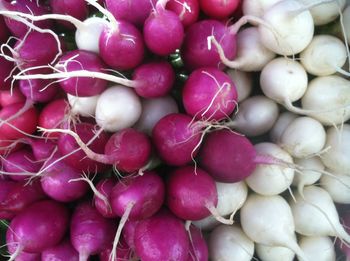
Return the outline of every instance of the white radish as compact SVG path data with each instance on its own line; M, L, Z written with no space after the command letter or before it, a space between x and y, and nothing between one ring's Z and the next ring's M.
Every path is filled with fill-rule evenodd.
M312 117L316 119L325 125L332 125L341 124L350 119L350 81L336 75L332 75L328 76L318 77L310 81L307 90L301 100L302 108L307 111L312 112Z
M327 137L325 147L330 147L326 152L322 154L321 159L324 165L328 168L336 173L341 173L345 174L350 175L350 124L345 124L336 128L331 126L327 131Z
M228 69L226 72L230 77L234 83L237 91L238 97L237 101L240 102L249 97L250 93L252 92L253 86L253 77L251 73L242 71L235 69Z
M248 198L246 202L241 209L240 218L242 228L246 235L255 242L258 243L270 246L279 246L286 247L295 252L302 261L308 260L298 245L295 238L295 227L292 213L288 204L284 198L278 195L274 196L264 196L253 193Z
M268 246L261 244L255 244L255 247L257 255L261 261L279 261L283 260L284 261L293 261L295 256L295 253L291 250L289 248L283 247Z
M99 95L87 97L80 97L67 94L68 101L70 105L72 113L87 117L94 117L96 108L98 97L99 99Z
M322 124L316 120L312 118L304 116L306 117L299 117L292 121L287 127L283 133L281 137L279 145L288 152L294 157L301 158L308 157L316 154L320 152L323 148L325 144L326 140L326 132Z
M306 7L310 12L313 18L315 25L323 25L329 23L333 21L339 16L339 12L341 12L345 6L346 0L335 0L331 2L325 0L323 4L322 1L316 0L297 0L306 5Z
M97 102L96 111L96 121L98 125L106 131L115 132L119 130L133 126L137 121L141 115L142 109L141 101L135 92L131 89L127 87L121 86L113 86L105 90L100 96Z
M254 191L259 194L264 195L277 195L288 189L291 184L293 180L294 174L294 170L290 168L286 168L285 166L276 164L258 164L256 168L250 176L245 180L249 187ZM284 162L293 163L292 157L285 151L275 144L266 142L262 142L264 143L259 143L254 146L256 151L260 155L267 155L276 159L281 160Z
M343 11L342 16L343 14L343 21L345 32L346 38L349 43L350 41L350 5L348 5Z
M350 241L350 236L346 232L344 228L339 221L339 216L337 210L331 197L327 191L317 186L312 185L304 188L303 195L297 194L294 200L290 200L290 206L293 214L296 232L306 236L336 236L349 243Z
M254 242L249 239L244 233L241 228L236 225L229 226L225 225L220 225L213 230L210 235L208 245L210 257L210 260L215 261L230 261L234 260L245 261L250 261L254 254Z
M306 170L302 170L296 175L294 175L293 185L297 187L299 193L303 194L302 193L305 186L314 184L315 183L319 180L322 174L321 172L325 169L325 167L322 162L318 157L310 157L312 158L307 158L295 159L294 161L296 165L300 166Z
M242 10L244 15L250 15L258 17L262 17L266 10L267 10L276 3L282 1L280 0L244 0L246 1L242 1Z
M274 30L263 25L259 25L259 29L261 40L265 47L278 54L283 55L294 55L299 53L306 48L311 41L314 33L314 23L311 14L308 10L303 10L303 5L299 2L295 0L283 0L275 4L267 9L261 18L264 20L274 28Z
M302 236L299 241L299 244L301 248L309 259L309 260L326 261L335 261L336 259L336 254L333 241L328 237L327 236L313 237L308 237Z
M158 121L163 117L171 113L178 113L178 106L175 100L170 96L163 96L163 97L148 99L142 99L142 112L140 117L134 127L139 130L151 135L153 128Z
M302 65L298 62L286 58L280 57L269 62L263 69L260 76L260 85L262 90L265 95L276 102L288 107L292 106L292 102L299 100L304 94L307 88L308 84L308 77L306 72Z
M281 113L270 131L270 139L275 143L279 143L280 141L280 139L283 133L287 127L292 121L298 117L298 115L288 111Z
M248 192L247 185L242 180L241 182L231 183L226 183L216 182L216 185L218 197L217 211L220 216L225 216L235 214L243 205L246 200ZM197 221L191 222L198 227L205 230L210 230L214 228L219 223L212 215L208 217Z
M336 37L329 35L318 35L313 38L311 42L308 46L300 55L301 64L302 64L308 73L318 76L324 76L333 74L337 72L339 68L343 67L347 59L347 55L346 48L344 44L341 40Z
M320 185L329 193L332 198L334 202L342 204L350 204L350 175L340 174L335 173L333 174L337 177L336 178L328 176L329 175L323 175L320 180Z
M265 133L271 129L278 117L279 111L278 105L272 100L262 95L253 96L245 100L240 104L239 109L232 122L229 123L229 126L242 133L248 136L256 136L261 135Z

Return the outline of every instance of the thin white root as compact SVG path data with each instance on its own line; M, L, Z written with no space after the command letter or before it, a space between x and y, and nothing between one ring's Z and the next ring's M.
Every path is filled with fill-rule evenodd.
M119 30L119 23L111 12L110 12L98 3L97 0L84 0L87 2L91 5L93 6L105 16L110 22L111 28L113 28L113 32L116 32L116 34Z
M217 209L216 210L215 206L211 205L207 205L207 208L216 220L222 223L222 224L231 225L234 223L233 219L233 215L231 215L229 219L227 219L221 216Z

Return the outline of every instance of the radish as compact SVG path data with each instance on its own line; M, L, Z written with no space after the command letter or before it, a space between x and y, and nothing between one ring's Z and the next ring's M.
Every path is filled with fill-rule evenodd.
M177 166L185 165L193 160L197 153L199 144L201 140L200 127L199 127L192 123L192 118L185 114L173 113L166 116L159 120L158 122L154 127L152 133L152 139L159 156L166 164Z
M22 93L20 89L16 86L15 85L13 89L5 89L0 91L0 105L1 107L5 107L12 104L17 103L25 102L25 97ZM1 56L0 58L1 60Z
M30 139L26 139L26 141L31 147L35 160L40 161L44 161L48 159L52 156L54 152L57 148L57 143L49 139L44 139L28 138Z
M71 220L70 229L70 240L74 248L79 254L79 260L84 261L88 260L89 256L97 254L102 251L110 245L110 243L113 239L113 235L115 230L115 226L113 220L104 218L91 206L91 202L87 201L82 202L75 207Z
M179 110L175 100L170 96L167 95L162 97L149 99L144 99L140 102L142 102L142 112L139 119L134 126L137 130L141 131L151 136L152 131L154 127L160 119L169 114L178 113Z
M9 34L10 34L8 29L6 25L3 17L1 15L0 20L0 42L1 44L6 42L9 36Z
M295 229L293 217L291 210L287 202L279 195L271 196L261 196L257 194L251 194L242 208L240 217L242 228L246 235L252 240L257 243L272 246L286 247L295 252L300 260L309 260L305 255L305 254L300 248L295 239Z
M166 0L161 0L156 3L156 5L154 9L144 23L143 30L144 38L146 46L155 54L165 56L175 52L176 49L180 48L184 37L184 29L179 17L173 12L165 9L165 6L168 1Z
M344 31L346 36L346 39L349 43L350 39L350 8L348 4L344 9L342 14L344 27Z
M279 142L279 145L293 156L299 158L303 158L311 156L321 152L325 145L326 141L326 132L322 124L316 120L312 118L308 117L299 117L295 119L287 126L282 135Z
M300 113L307 112L311 112L311 116L319 121L325 125L332 125L341 124L349 119L350 119L350 107L349 90L350 82L342 77L335 75L328 76L318 77L310 81L307 90L301 100L302 108L304 109ZM322 107L322 110L318 109Z
M287 261L293 261L295 256L294 252L288 248L284 247L269 246L261 244L255 244L255 249L259 260L264 261L278 261L282 260Z
M254 242L250 239L245 234L240 227L236 225L230 226L224 225L220 225L211 232L208 245L209 245L209 249L211 260L219 260L226 261L233 260L250 261L254 254Z
M342 204L350 204L350 175L346 174L335 174L337 178L336 180L332 177L324 175L321 177L320 182L321 186L329 193L332 198L334 202Z
M204 261L208 260L208 247L206 242L200 230L194 226L190 226L189 230L190 244L190 249L187 261Z
M42 251L59 243L63 238L68 226L69 218L68 210L63 205L51 200L43 200L35 203L28 207L19 214L11 221L9 231L12 231L14 238L13 242L18 242L18 246L16 252L12 255L12 260L15 260L17 254L23 251L34 253L42 252Z
M350 237L339 222L339 216L332 199L328 192L321 188L312 185L304 188L303 198L301 195L296 195L296 199L290 202L290 206L292 211L297 232L306 236L336 236L349 243Z
M43 103L47 102L52 101L58 92L58 84L48 80L34 79L30 80L20 80L19 83L19 87L21 91L27 99L27 104L38 102ZM26 108L26 103L25 105L23 108ZM48 88L44 88L47 87L48 85Z
M76 114L86 117L94 117L96 108L98 99L99 99L99 95L92 96L88 97L83 97L75 96L68 94L67 93L67 98L71 108L71 113Z
M237 93L235 86L228 75L215 68L210 67L206 67L195 70L191 73L184 86L182 94L182 99L186 112L197 119L212 120L216 120L218 121L223 119L232 113L236 105ZM206 92L206 96L202 94Z
M169 260L186 261L188 257L190 246L190 242L182 220L176 217L166 209L161 209L159 212L147 219L138 222L135 230L135 234L134 238L135 242L136 252L142 261L164 260Z
M299 116L289 111L285 112L280 113L280 114L274 125L270 131L269 135L271 140L275 143L280 143L280 140L283 133L287 127L292 121L298 117Z
M237 92L237 102L240 102L246 99L251 94L253 87L252 75L251 73L238 70L234 69L228 69L226 72L231 79L235 84L235 85Z
M107 248L100 252L98 256L100 261L110 261L134 260L136 259L135 255L133 251L127 244L122 236L121 239L118 243L117 250L117 257L116 255L115 259L111 259L112 247Z
M336 37L329 35L315 35L310 44L301 52L300 57L301 63L304 67L307 72L314 75L319 76L324 76L333 74L340 70L338 68L342 68L345 63L347 59L347 52L346 48L344 44L341 40Z
M169 10L173 11L175 13L179 16L180 20L185 28L196 22L198 19L200 9L199 6L198 0L169 0L166 5L166 9Z
M322 155L321 159L324 165L331 170L337 173L349 173L350 169L349 152L348 153L349 148L350 126L349 124L345 124L339 128L331 127L327 130L327 138L325 146L326 148L329 147L329 150L326 150Z
M210 17L216 18L217 19L221 19L226 18L232 14L238 7L241 1L237 0L231 0L227 1L219 0L199 0L200 7L203 12Z
M50 248L45 249L41 254L41 261L46 261L55 260L59 261L60 260L73 261L77 261L79 260L79 256L78 252L74 249L69 239L66 239L57 245Z
M75 0L65 1L55 0L51 0L49 3L52 10L52 13L60 14L69 15L79 20L83 20L87 18L88 14L88 9L87 2L83 0ZM62 22L59 23L61 24L68 28L72 28L72 25L68 23Z
M262 17L264 13L268 10L275 4L278 2L282 1L280 0L245 0L243 1L242 2L242 10L244 15L250 15L258 17Z
M261 95L252 96L243 101L240 105L237 114L233 116L233 121L226 124L243 134L249 136L256 136L264 134L271 129L273 125L277 119L279 112L279 108L275 102ZM256 116L259 115L259 117Z
M110 196L113 188L116 184L117 182L115 179L111 178L104 178L99 181L96 186L93 190L94 191L94 195L93 202L96 209L103 217L108 218L114 218L118 216L112 211L112 209L110 203Z
M302 249L309 260L330 261L335 261L336 259L336 253L334 248L334 244L331 238L325 236L321 237L307 237L303 236L299 241L299 244L301 248Z
M6 59L2 56L0 56L0 91L10 89L11 86L11 82L8 77L10 77L15 65L14 65L13 61L10 61Z
M276 195L281 193L290 187L293 180L294 174L294 170L280 165L271 165L259 164L255 169L250 176L248 176L245 180L247 184L253 191L262 195ZM257 153L261 155L268 155L273 158L279 159L283 162L293 163L293 159L288 153L278 146L272 143L267 142L263 142L255 145L254 147Z

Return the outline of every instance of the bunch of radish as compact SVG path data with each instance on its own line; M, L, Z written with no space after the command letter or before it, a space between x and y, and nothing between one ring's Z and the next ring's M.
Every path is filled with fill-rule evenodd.
M350 260L350 61L350 5L343 0L71 0L0 0L0 218L6 229L3 255L12 261L67 260L73 261L102 260L182 261L283 260Z

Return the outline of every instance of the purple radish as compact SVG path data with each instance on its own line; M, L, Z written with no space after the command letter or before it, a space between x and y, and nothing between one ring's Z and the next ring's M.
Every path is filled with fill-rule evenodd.
M27 141L27 142L31 147L35 160L39 161L46 160L49 158L57 147L57 143L49 139L41 139L33 138L29 138L25 140Z
M7 247L9 254L14 255L15 255L15 253L18 248L18 242L14 242L14 235L13 233L9 228L6 233L6 241ZM41 254L39 253L30 253L22 251L17 255L16 256L16 261L41 261Z
M191 225L189 230L190 236L190 250L189 255L187 261L207 261L209 256L207 243L206 242L200 230L200 229L193 225Z
M218 121L227 117L232 114L237 103L237 91L235 85L227 74L219 70L212 67L206 67L195 70L191 73L184 86L182 99L185 109L188 114L197 118L197 119L214 120Z
M154 127L152 133L153 142L161 159L167 164L175 166L181 166L190 162L197 155L197 147L199 147L201 136L201 126L192 123L192 118L185 114L174 113L164 116Z
M162 209L158 212L149 218L139 222L135 230L135 239L136 253L142 261L168 260L187 261L190 246L189 239L183 221L175 216L166 209Z
M91 72L104 72L103 70L106 66L97 54L87 51L79 50L75 50L65 53L60 59L58 64L56 64L55 68L64 72L64 71L71 72L79 70L85 70ZM107 82L104 80L92 77L65 77L67 78L59 82L62 89L66 92L72 95L82 97L94 96L99 94L106 88Z
M0 16L0 42L1 44L6 42L7 41L10 34L8 29L5 23L3 16Z
M113 240L113 236L115 232L115 223L113 220L104 218L103 216L99 214L97 210L92 206L92 202L87 201L81 203L77 205L74 211L73 215L71 219L70 230L70 239L72 244L74 248L79 254L79 261L87 261L90 255L94 255L99 253L108 247Z
M218 130L211 133L209 133L201 147L199 155L201 167L210 173L216 181L230 183L237 182L243 180L251 174L256 167L257 161L257 155L254 147L247 137L237 134L229 130Z
M171 172L167 180L166 199L167 207L178 217L185 220L199 220L209 216L212 214L216 217L220 218L215 208L218 202L218 195L214 179L206 172L202 169L191 166L184 166L186 167L181 167Z
M71 202L76 200L84 196L87 192L89 188L87 183L83 181L78 180L70 183L70 181L81 177L81 173L71 167L63 161L59 159L59 155L57 155L45 162L43 167L45 170L42 175L41 180L41 185L44 191L48 196L57 201L64 202Z
M185 66L190 70L194 70L199 68L208 66L223 69L225 68L221 61L218 51L215 47L208 49L208 37L214 36L223 48L225 56L230 60L234 60L236 53L236 39L235 34L230 33L230 31L227 26L219 21L207 19L208 20L202 20L193 24L187 29L181 51Z
M117 255L115 259L114 260L110 258L111 256L112 250L112 246L109 247L99 253L99 260L102 261L117 261L130 260L134 260L135 257L133 256L135 255L131 248L128 246L123 237L121 237L119 243L118 241L117 250Z
M143 25L146 19L150 14L152 9L152 5L156 4L157 0L138 0L134 1L120 0L105 0L106 9L113 14L114 18L127 21L139 27Z
M5 59L4 57L0 56L0 91L6 90L10 89L11 85L11 79L7 78L12 75L11 74L11 73L14 68L14 63Z
M118 216L112 211L112 210L110 202L110 196L113 188L116 184L117 182L115 179L111 178L104 178L99 181L96 186L96 190L104 197L100 197L95 193L93 200L94 205L96 209L100 214L106 218L114 218Z
M179 17L182 23L185 28L196 22L198 19L200 8L199 10L199 5L198 0L169 0L167 4L166 5L166 9L170 10L177 14Z
M9 193L15 188L17 183L15 181L9 180L0 180L0 202L2 202L7 199ZM5 219L9 220L12 219L15 215L15 214L9 211L5 210L2 209L1 204L0 207L0 219Z
M12 219L9 228L13 233L13 242L17 242L18 244L16 252L14 256L22 251L33 253L39 253L50 247L51 247L57 244L63 239L69 224L69 213L65 206L52 200L44 200L35 203L25 209Z
M151 98L160 97L168 94L173 86L175 79L175 73L171 65L167 62L163 61L153 62L143 64L134 70L133 75L133 80L137 82L135 89L136 93L140 96L146 98Z
M155 9L146 20L144 24L143 30L144 38L146 45L152 52L158 55L165 56L170 54L176 51L176 49L180 48L184 37L184 28L181 22L179 17L173 12L165 9L165 5L167 1L162 0L157 2Z
M79 256L78 252L74 249L69 239L69 237L58 244L52 247L45 249L41 254L41 261L79 261Z
M127 220L125 224L122 232L122 236L125 240L127 244L130 248L134 250L135 248L134 238L135 232L136 227L139 221L135 220Z
M40 79L34 79L30 80L20 80L19 83L19 87L24 96L29 100L33 102L38 102L43 103L48 102L53 100L56 95L57 94L59 85L57 83L53 83L52 81Z

